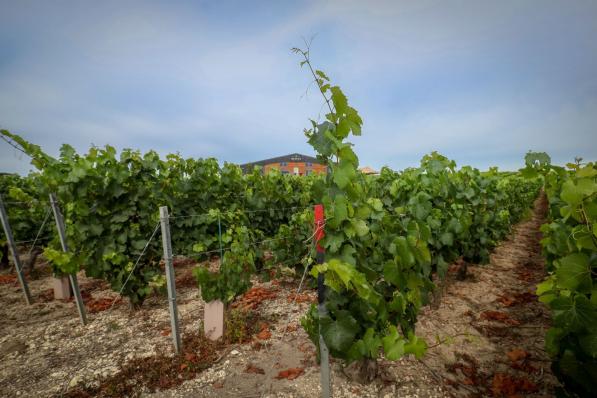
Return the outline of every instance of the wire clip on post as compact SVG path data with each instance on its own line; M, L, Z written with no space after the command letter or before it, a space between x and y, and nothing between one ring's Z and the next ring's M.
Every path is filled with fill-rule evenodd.
M331 398L331 385L329 361L329 352L322 335L320 328L319 332L320 354L321 364L320 362L322 398ZM325 253L324 248L320 245L320 241L325 235L324 226L325 228L325 221L324 208L322 204L314 205L314 211L315 229L314 238L316 245L316 260L318 264L322 264L325 260ZM325 306L325 292L324 275L320 273L318 276L318 309L319 317L321 318L327 315L327 310Z

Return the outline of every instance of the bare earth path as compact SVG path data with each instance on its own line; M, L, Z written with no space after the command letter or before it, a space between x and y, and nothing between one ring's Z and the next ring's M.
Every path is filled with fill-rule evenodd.
M549 359L543 349L545 332L549 323L548 311L534 297L535 286L543 277L543 264L539 244L539 228L545 215L545 198L540 198L536 203L532 217L515 226L510 237L496 248L489 264L482 266L470 265L466 280L456 281L454 272L450 273L434 303L422 310L417 326L417 334L425 338L430 347L422 362L409 357L396 362L381 361L379 379L368 385L360 385L346 377L339 362L332 362L334 397L549 397L557 383L549 369ZM125 305L117 305L113 310L90 314L91 323L86 327L79 324L73 304L40 299L50 286L48 277L30 283L37 303L27 308L23 302L17 284L0 284L0 396L58 397L65 391L72 396L89 396L90 386L105 385L130 377L131 363L160 359L165 367L174 360L168 328L167 304L164 297L152 297L140 311L131 312ZM145 384L133 385L131 395L157 398L174 397L317 397L319 393L319 368L315 362L313 347L298 322L315 296L315 292L309 291L297 302L292 301L293 283L255 283L272 294L255 309L271 336L252 337L250 342L219 349L217 362L188 381L179 380L163 389ZM188 283L189 267L179 267L176 274L181 282L179 289L181 320L185 336L197 335L203 304L193 283ZM94 298L115 297L105 286L82 278L82 285ZM297 368L296 378L279 378L280 372Z
M541 255L539 226L544 222L547 206L545 197L541 196L536 202L532 217L516 225L508 239L496 248L488 265L469 267L467 277L463 282L449 278L438 309L426 308L419 320L417 333L426 337L431 345L436 335L449 344L440 344L430 349L424 361L442 380L451 396L552 396L553 387L558 383L550 371L550 361L544 350L544 337L550 321L549 314L544 305L538 302L535 293L536 286L544 277L544 261Z

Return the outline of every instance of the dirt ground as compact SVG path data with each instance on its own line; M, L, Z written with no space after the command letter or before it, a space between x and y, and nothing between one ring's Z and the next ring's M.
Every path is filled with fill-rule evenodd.
M74 303L52 300L50 275L29 281L35 304L27 307L17 284L4 274L0 290L0 394L9 397L121 396L114 384L130 381L127 395L157 398L176 397L319 397L319 367L316 363L314 349L298 321L315 297L314 290L295 297L296 281L277 280L268 282L255 281L253 293L260 292L262 298L253 303L245 296L238 305L252 304L254 316L251 335L239 344L208 345L198 336L204 306L190 272L192 264L176 266L179 313L186 350L182 356L174 356L166 297L153 296L136 312L120 301L111 309L88 314L90 322L86 327L80 324ZM549 313L534 295L535 286L544 276L538 230L545 215L545 198L539 198L531 218L516 225L511 234L492 254L490 264L482 266L469 265L467 277L462 281L455 280L456 269L463 264L455 264L430 305L424 308L417 324L417 335L426 339L430 348L422 361L408 356L396 362L380 360L380 375L373 383L366 385L350 380L339 361L332 361L333 397L549 397L557 383L549 369L549 359L543 348L545 332L549 324ZM105 284L80 276L80 285L89 308L102 309L116 296Z

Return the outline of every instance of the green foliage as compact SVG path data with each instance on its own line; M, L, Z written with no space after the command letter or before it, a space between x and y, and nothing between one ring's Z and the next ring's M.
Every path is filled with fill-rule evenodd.
M307 334L309 338L313 343L316 347L316 351L317 361L320 362L320 355L319 332L319 320L318 309L316 305L312 304L309 308L308 312L302 317L300 321L301 325Z
M221 167L215 159L184 159L174 153L162 159L153 151L146 153L125 149L119 155L113 147L98 148L93 147L85 154L78 154L71 146L63 145L59 159L54 159L20 137L3 130L2 134L20 144L32 158L32 163L41 170L24 183L10 182L5 185L14 189L35 186L46 198L49 192L56 192L65 217L68 244L73 252L67 256L61 255L57 241L46 252L56 270L78 271L82 267L88 276L107 280L115 291L120 291L136 305L141 304L146 297L163 286L163 271L159 265L162 255L160 238L154 239L145 246L159 222L158 207L167 205L171 212L170 224L174 255L191 255L195 252L212 251L219 248L217 215L221 215L224 231L237 231L243 226L250 235L248 242L242 233L224 234L223 245L228 249L224 263L228 276L202 276L204 293L223 297L227 301L247 288L249 276L246 272L238 282L232 275L235 267L261 268L267 246L253 243L276 234L280 226L289 223L293 214L299 212L311 203L311 185L318 177L283 176L277 172L263 176L258 171L245 177L238 166L226 163ZM20 215L11 207L9 211L17 239L22 235L32 236L33 220L44 219L30 209ZM231 281L224 290L222 281ZM15 192L9 199L19 198ZM246 255L240 252L246 248Z
M37 174L32 174L26 177L22 177L15 174L0 174L0 194L3 200L15 241L26 241L35 239L38 233L40 240L36 242L36 246L41 247L47 246L57 234L55 232L53 219L49 218L42 231L39 230L49 209L49 201L47 192L40 183ZM6 245L6 240L4 230L0 228L0 245ZM28 241L25 245L29 246L33 243Z
M553 324L546 337L546 347L554 361L552 367L569 392L583 396L594 396L597 392L595 381L597 377L597 289L596 279L597 261L597 167L595 163L581 164L569 164L569 170L553 166L543 168L545 187L549 202L549 221L541 227L543 252L547 260L547 267L550 274L538 287L537 292L541 300L551 308L553 317Z
M538 152L528 151L525 157L525 168L520 170L521 175L527 178L535 178L539 176L544 173L551 168L551 158L547 153L543 152Z
M66 253L60 249L61 250L54 249L50 247L46 247L44 250L44 255L47 260L51 262L58 271L59 274L74 274L79 270L79 266L81 259L76 256L72 253Z
M528 151L525 157L525 166L538 169L546 167L551 164L551 158L547 153L543 152L538 152Z
M468 261L484 263L488 261L489 251L510 231L510 225L518 221L528 210L539 189L541 183L539 179L526 180L516 175L511 175L493 170L483 173L468 166L458 170L454 162L436 153L425 156L421 162L421 167L408 169L401 173L397 173L385 168L372 184L371 194L379 197L390 215L406 226L412 221L423 223L429 227L429 249L431 257L431 264L442 276L446 272L448 264L462 254Z
M225 335L224 337L227 344L240 344L245 343L250 340L253 335L258 331L259 324L255 313L251 311L247 311L239 309L232 309L227 314L225 321Z
M284 175L274 169L264 176L257 168L252 173L247 175L245 180L243 208L247 209L248 225L260 230L267 236L272 236L276 234L280 225L289 224L291 216L301 211L311 204L310 184L318 177L305 178L304 176Z
M231 243L230 249L225 252L221 261L219 268L215 273L203 266L195 268L193 272L201 289L202 298L207 302L219 300L226 304L232 301L236 296L245 292L251 286L250 277L255 273L255 256L250 237L249 230L245 226L227 229L223 237L223 241L227 243Z
M158 206L168 206L172 213L170 221L174 255L195 255L205 260L220 249L219 228L221 224L224 255L218 270L199 267L195 272L204 299L229 302L249 288L251 275L263 266L269 271L287 267L303 268L311 264L312 245L307 243L313 232L313 217L309 205L322 202L326 210L326 235L323 241L328 262L313 269L314 275L324 274L328 289L327 316L321 319L312 310L302 322L316 344L320 326L333 354L349 360L378 357L382 349L388 358L396 359L405 354L422 355L426 345L413 334L417 314L433 287L429 277L433 271L444 274L450 261L461 255L475 261L486 261L492 247L527 210L538 189L538 180L526 181L517 176L492 170L486 173L467 167L457 170L454 162L436 153L425 156L420 167L398 173L384 169L379 177L365 176L358 172L358 159L347 139L351 135L361 135L362 120L338 86L332 86L324 72L314 71L317 82L330 111L321 124L312 120L312 129L305 131L308 140L331 171L327 176L303 178L272 173L265 176L256 171L244 177L237 166L229 164L219 165L215 159L184 159L177 155L169 155L163 160L154 152L142 153L126 149L118 155L113 147L92 148L83 156L67 145L62 147L60 159L53 159L19 137L8 133L32 155L41 172L34 180L47 192L57 192L66 219L67 239L72 251L68 256L53 247L46 249L46 255L56 267L71 273L82 267L88 276L109 280L113 289L129 297L132 303L139 304L151 293L163 287L163 271L160 267L161 246L158 238L145 245L158 224Z
M31 163L38 169L43 169L48 166L56 162L56 160L42 151L42 149L37 145L32 144L25 140L21 137L6 130L0 129L0 134L15 142L16 144L20 145L23 149L32 159Z
M362 120L339 87L333 85L323 72L315 70L314 77L330 111L322 123L311 121L312 127L305 132L308 141L331 171L324 180L313 184L314 200L323 203L326 214L325 237L321 243L326 251L326 262L313 268L312 274L325 276L327 315L321 315L312 307L301 323L316 346L320 332L332 355L349 361L378 357L383 349L386 358L395 360L406 354L423 356L427 345L413 333L417 314L432 289L431 272L445 273L449 262L462 255L471 260L483 262L488 260L489 252L509 231L511 224L519 219L529 209L540 187L540 179L529 180L492 170L486 174L467 166L457 171L455 163L436 153L424 157L419 168L397 173L384 168L379 177L368 177L358 173L358 159L350 143L345 140L349 135L361 135ZM307 52L295 49L306 58L304 62L311 67Z
M166 168L154 151L142 155L137 151L123 150L118 158L115 149L109 146L102 148L91 148L86 155L78 155L69 145L63 145L59 160L43 169L42 179L47 186L58 195L66 221L66 233L69 246L78 260L77 266L85 265L86 276L108 280L113 289L130 298L132 304L139 305L153 290L162 273L159 264L161 253L160 240L152 240L140 264L134 269L135 260L144 248L148 238L155 229L158 221L157 207L165 190L162 185L161 171ZM73 264L69 269L76 271L77 267Z
M313 244L308 241L313 233L314 220L312 208L307 208L302 211L294 214L288 223L280 225L276 234L267 244L266 249L269 254L265 262L265 268L278 273L283 273L302 274L305 268L312 264Z

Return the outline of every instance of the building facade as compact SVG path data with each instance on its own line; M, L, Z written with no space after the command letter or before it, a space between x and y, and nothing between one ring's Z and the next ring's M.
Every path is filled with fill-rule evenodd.
M250 173L255 166L261 166L263 174L266 174L275 168L283 174L303 175L320 174L327 174L327 166L321 163L317 158L305 155L296 153L287 155L244 164L240 165L244 173Z

